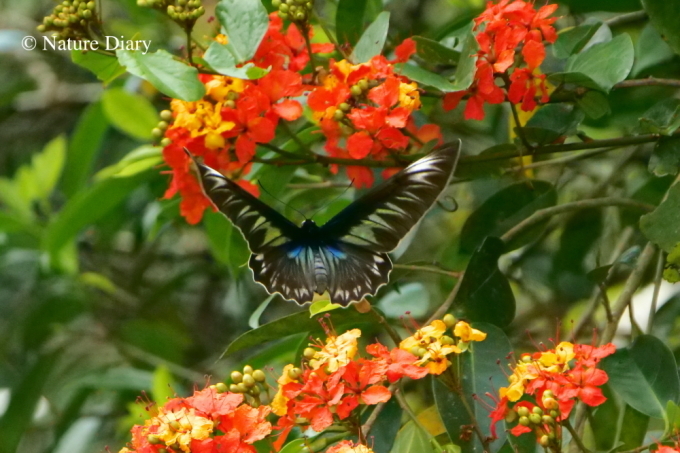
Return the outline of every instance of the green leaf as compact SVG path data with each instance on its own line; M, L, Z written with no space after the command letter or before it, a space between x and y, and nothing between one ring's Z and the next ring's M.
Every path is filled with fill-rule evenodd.
M26 170L22 173L29 176L31 180L29 184L34 195L34 200L46 200L54 190L61 175L66 158L66 151L67 143L64 136L59 136L47 143L41 152L33 156L31 166L21 168Z
M122 202L129 194L133 190L139 186L140 180L134 177L130 178L122 178L108 179L96 184L86 192L80 192L70 200L54 218L48 227L44 239L43 248L47 250L53 263L58 262L58 258L61 251L79 233L81 229L101 218Z
M607 398L605 402L593 409L591 421L591 428L596 447L596 451L610 451L616 444L616 439L618 423L620 419L620 408L614 395L608 385L603 385L601 388L605 397Z
M542 145L550 143L561 137L575 135L578 127L583 120L585 116L582 110L574 108L572 104L560 103L558 104L550 104L542 106L529 120L524 127L524 133L529 141L538 145Z
M501 190L490 197L468 217L461 232L460 245L460 250L465 253L470 253L478 247L487 236L499 237L538 210L556 205L557 195L553 185L544 181L536 180L529 184L522 182L511 185ZM522 246L532 241L545 224L541 224L529 230L506 246L508 251Z
M475 399L472 395L496 394L499 387L507 385L507 378L498 362L502 363L513 350L509 340L503 331L494 325L482 323L474 323L473 327L487 333L487 337L484 341L471 343L471 350L457 356L461 363L462 389L460 393L453 392L437 379L433 380L433 395L442 421L451 439L461 439L467 426L474 423L465 407L471 407L479 427L484 435L490 435L491 425L488 408ZM475 435L473 441L460 443L462 453L480 453L485 450ZM497 426L496 431L498 438L495 445L503 445L505 438L505 432L502 426ZM466 402L462 401L462 397L466 397Z
M457 91L468 89L472 84L476 70L476 63L477 59L476 55L478 50L478 44L472 30L474 23L470 21L470 23L463 32L462 36L464 36L463 44L454 77L454 83Z
M420 36L414 36L412 37L416 44L417 54L430 64L437 64L451 66L457 65L461 56L460 52L448 47L437 41Z
M680 223L680 184L675 184L669 189L667 198L651 213L644 215L640 218L640 228L644 235L651 241L667 252L671 251L676 243L680 242L680 231L677 227Z
M596 32L601 25L601 23L597 22L598 23L586 24L561 30L558 35L558 39L553 46L553 52L555 56L560 59L565 59L574 54L580 52Z
M424 318L427 314L430 303L429 293L421 282L410 282L390 291L384 296L380 298L378 305L388 318L397 319L402 316L409 311L411 316L416 319ZM418 304L413 304L414 300L418 300Z
M447 80L446 78L415 65L406 63L399 63L395 65L395 70L410 79L420 84L429 86L437 89L445 93L460 90L459 86Z
M256 67L252 62L240 67L236 67L236 62L228 47L217 42L213 42L205 53L203 58L208 65L215 71L228 76L247 80L260 78L269 73L270 70Z
M676 175L680 166L680 138L670 138L666 139L661 139L657 142L649 162L648 170L656 176Z
M100 101L98 101L89 105L82 114L77 124L69 145L61 185L62 189L67 196L72 196L86 185L92 169L96 155L104 140L109 124Z
M639 120L640 124L640 128L643 133L670 135L674 133L680 126L680 99L668 98L657 103L647 110Z
M250 254L247 245L240 232L225 216L220 213L209 210L204 213L203 222L211 252L218 261L228 267L234 276L239 275L242 271L247 269L246 265Z
M340 44L346 43L354 47L361 35L363 30L365 14L368 2L365 0L339 0L336 12L336 27L337 39Z
M313 317L319 314L328 312L343 308L341 305L332 303L327 299L325 300L319 300L314 302L310 305L309 310L310 317Z
M515 300L507 278L499 271L497 261L504 252L504 244L500 239L488 236L473 254L467 267L456 300L457 304L464 310L464 317L473 321L488 322L501 327L507 326L514 318L515 312Z
M390 13L385 11L380 13L373 23L370 24L359 40L349 59L355 64L368 62L371 58L381 53L385 43L389 26Z
M666 413L665 415L666 425L664 433L669 435L676 432L680 427L680 406L674 402L668 401L666 408Z
M252 329L258 328L260 325L260 319L262 315L271 302L276 296L275 294L270 294L253 312L249 318L248 322L248 326Z
M116 54L120 63L131 73L147 81L164 94L170 97L187 101L195 101L201 99L205 93L205 88L198 78L198 72L196 68L176 60L166 51L162 50L152 53L144 54L138 51L130 51L119 49Z
M296 439L292 441L287 443L278 453L311 453L311 450L307 446L307 440L303 438L304 439Z
M611 112L607 96L598 91L588 91L582 96L576 99L576 103L584 112L589 118L598 119L603 116L607 115Z
M607 0L563 0L561 3L569 6L571 13L580 13L597 11L618 12L626 12L637 11L641 9L640 0L619 0L615 1Z
M590 77L582 73L576 72L560 72L556 73L553 73L548 76L548 80L554 85L571 84L581 87L588 88L595 90L602 90L601 86Z
M373 451L376 453L390 453L393 446L400 427L402 414L403 412L396 398L391 398L384 406L372 427L370 433L373 443ZM365 416L367 420L369 415L367 410Z
M163 162L162 149L158 147L147 145L143 145L130 152L118 162L99 171L93 178L97 181L115 177L130 177L151 169Z
M675 1L659 0L642 0L642 4L649 17L652 24L663 38L666 41L676 54L680 54L680 31L678 28L678 19L680 16L680 3Z
M653 67L671 60L676 55L652 24L647 24L643 29L636 43L636 59L632 73L636 76Z
M409 421L398 432L392 449L390 453L410 453L414 452L423 453L433 453L432 447L429 441L429 436L418 426L413 421Z
M645 438L649 423L649 417L643 413L628 405L626 405L621 423L619 428L618 451L628 451L641 446Z
M144 97L138 94L131 93L122 88L112 88L105 91L102 96L102 102L103 110L111 124L125 134L142 141L147 141L152 139L152 129L156 127L159 121L158 113L151 103Z
M161 404L176 395L176 384L170 371L166 365L162 364L157 366L153 373L152 396L154 401Z
M243 63L253 57L269 26L269 19L266 10L260 0L220 0L216 8L216 15L228 40L227 46L237 63Z
M126 73L126 69L119 63L118 59L111 55L107 55L92 51L88 52L84 52L77 50L72 50L71 55L72 61L82 67L91 71L100 80L107 85L120 76Z
M30 369L26 371L24 376L19 376L15 379L16 385L12 388L10 401L0 421L0 435L2 439L0 446L0 453L12 453L17 451L21 439L27 432L30 426L38 403L44 392L44 387L48 382L59 355L58 351L50 354L37 357Z
M566 67L566 72L580 73L590 78L605 92L609 92L615 84L624 80L631 71L634 60L634 47L629 34L623 33L608 42L596 44L582 52L569 58Z
M658 418L664 418L668 401L678 402L680 398L680 380L676 363L672 352L662 341L651 335L642 335L635 340L630 347L617 350L616 353L602 360L601 365L602 369L606 371L609 377L609 385L628 405L648 416Z
M310 318L307 311L302 311L263 325L256 329L251 330L241 335L232 342L227 348L223 354L225 356L255 346L271 341L283 338L289 336L309 332L313 334L319 334L323 332L317 318ZM360 324L371 324L376 322L376 318L371 314L362 314L353 309L335 310L332 316L333 324L338 332L341 332L341 327L351 326L353 328Z

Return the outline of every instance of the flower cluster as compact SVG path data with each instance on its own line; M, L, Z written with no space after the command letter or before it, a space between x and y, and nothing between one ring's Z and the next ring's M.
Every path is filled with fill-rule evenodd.
M553 349L532 354L524 354L514 367L513 374L509 376L509 386L499 389L500 401L491 416L493 422L492 435L496 438L495 423L503 419L510 420L518 419L517 425L509 431L516 436L533 431L543 447L558 445L561 438L559 421L567 419L575 403L579 400L590 406L600 405L606 400L600 388L608 379L606 372L597 368L598 361L615 352L615 346L610 343L600 347L562 342ZM531 398L522 398L527 394Z
M129 446L121 449L119 453L158 453L170 451L180 451L186 453L211 453L220 451L257 452L252 444L271 433L271 425L266 419L271 410L268 406L253 407L244 403L244 395L218 391L218 386L211 386L203 390L195 392L193 396L186 398L172 398L160 407L150 419L146 420L144 425L136 425L131 429L132 440Z
M442 344L446 327L443 321L437 320L407 339L398 347L390 349L379 343L370 344L365 348L370 358L358 356L358 339L361 335L360 329L352 329L340 335L329 334L325 344L310 345L304 352L305 363L299 368L292 364L287 365L278 381L279 389L272 402L272 411L280 417L276 428L282 430L282 435L277 441L277 445L282 445L291 429L296 426L310 427L315 431L320 432L332 425L358 416L355 409L361 405L373 405L388 401L391 397L391 392L386 386L387 382L393 383L404 377L419 379L429 374L440 374L448 365L447 354L463 352L464 345ZM459 322L456 326L467 340L481 341L486 335L471 328L465 322ZM415 348L422 348L426 351L420 355L409 352Z
M407 130L421 142L436 139L441 143L442 139L439 127L433 124L416 129L411 114L421 106L417 84L396 73L393 63L406 61L416 51L413 39L406 39L396 50L397 60L391 61L380 55L373 57L370 62L354 65L345 60L330 63L328 72L319 77L321 83L311 91L307 101L327 140L325 148L332 157L360 159L368 157L377 160L383 159L391 154L405 151L410 146L410 137L402 131ZM370 187L373 183L373 173L365 167L349 166L346 171L356 187ZM332 169L337 173L337 165Z
M483 108L484 103L497 104L503 102L506 96L504 90L495 83L497 75L505 81L508 100L514 104L520 104L523 111L531 111L537 106L536 97L540 98L541 102L546 102L549 96L544 75L540 73L539 68L545 57L545 41L552 43L558 38L553 25L557 18L549 17L557 8L557 4L546 5L536 10L533 3L522 0L503 0L496 4L488 1L486 10L475 19L476 39L479 47L473 84L466 90L445 94L443 106L447 110L454 109L465 95L469 95L464 113L465 118L481 120L485 116Z
M177 193L181 194L180 212L190 224L199 222L205 209L210 207L210 202L203 194L198 182L190 170L190 159L182 148L188 148L194 155L202 157L207 165L235 179L248 173L258 143L267 143L274 138L277 125L281 120L292 121L302 116L302 105L294 98L301 95L305 88L299 71L310 61L303 36L293 24L284 31L282 20L272 13L268 30L252 60L257 67L270 68L268 75L256 80L245 80L219 75L209 75L203 74L199 76L206 89L206 94L201 100L190 102L174 99L170 103L173 121L165 132L163 156L165 161L171 168L172 180L164 198L170 198ZM245 180L239 180L238 184L251 193L258 196L258 187ZM328 45L318 44L311 47L314 52L328 52ZM227 38L221 35L215 39L224 44Z

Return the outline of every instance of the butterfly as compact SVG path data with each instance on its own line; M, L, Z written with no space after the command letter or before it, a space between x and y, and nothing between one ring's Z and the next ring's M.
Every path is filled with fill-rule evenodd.
M299 226L215 170L193 159L203 191L219 211L227 217L241 232L248 244L252 254L248 262L255 280L264 286L270 294L277 293L302 305L313 300L315 293L322 295L327 292L331 302L345 306L374 294L388 281L393 265L388 255L434 204L440 194L448 185L458 160L460 146L460 142L452 146L441 148L412 163L353 202L321 227L308 218Z

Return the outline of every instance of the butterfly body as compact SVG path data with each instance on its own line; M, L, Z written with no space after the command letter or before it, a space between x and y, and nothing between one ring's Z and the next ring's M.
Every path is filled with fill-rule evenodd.
M411 164L391 178L374 188L348 206L324 225L319 226L312 220L305 220L299 227L260 200L252 196L235 183L214 170L195 161L203 190L215 205L242 233L252 253L249 263L255 279L271 293L279 293L285 298L301 304L313 301L314 293L321 294L327 293L331 301L345 306L375 292L388 281L392 265L388 255L431 207L450 180L458 158L460 143L456 146L440 149Z

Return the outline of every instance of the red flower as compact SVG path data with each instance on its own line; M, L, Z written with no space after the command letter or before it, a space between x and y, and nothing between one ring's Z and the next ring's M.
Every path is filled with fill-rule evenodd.
M415 41L411 38L407 38L395 48L395 52L396 58L394 61L404 63L409 60L411 56L416 52L416 45Z

